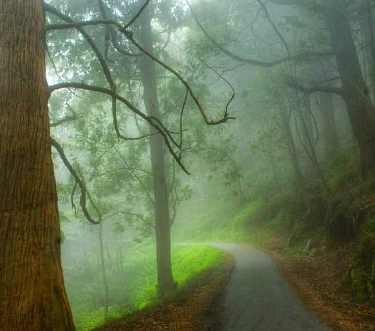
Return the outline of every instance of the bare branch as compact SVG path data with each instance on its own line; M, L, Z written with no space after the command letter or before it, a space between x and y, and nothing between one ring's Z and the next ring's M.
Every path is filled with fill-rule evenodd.
M120 101L128 107L129 109L142 118L153 127L162 135L167 147L169 151L185 173L189 174L186 168L181 162L181 158L176 153L172 147L169 140L170 134L166 128L162 124L162 123L146 115L139 110L131 103L126 99L118 94L114 91L110 89L89 85L84 83L70 82L66 82L53 85L48 88L50 93L57 90L67 88L73 88L82 89L86 90L99 92L110 96L115 99ZM118 132L120 138L126 141L126 137L123 136Z
M139 17L144 10L151 1L152 0L146 0L145 2L136 14L124 27L122 32L123 32L129 28Z
M121 29L122 27L117 21L105 19L99 19L97 20L93 20L76 22L66 23L55 24L51 24L45 25L45 31L57 30L70 29L75 29L86 26L99 25L103 25L101 24L108 25L115 25Z
M106 217L106 219L110 219L109 218L117 215L121 215L121 214L134 216L140 219L145 225L149 226L155 230L155 225L146 220L141 214L139 214L127 211L117 211L116 213L109 215L111 216Z
M266 18L270 23L274 31L277 35L283 44L289 58L290 57L292 56L288 45L285 39L277 28L272 19L265 5L261 0L257 0L260 5L264 11L265 13Z
M111 89L115 89L115 84L109 69L105 58L97 46L94 41L85 30L81 27L77 26L76 29L80 32L96 55L100 63L103 70L103 72L111 88ZM57 10L57 9L43 2L43 9L55 15L65 21L69 23L76 23L73 19Z
M85 217L90 223L95 224L99 224L101 221L100 212L99 215L99 220L97 221L93 219L87 209L86 197L88 194L86 187L83 181L74 169L67 158L62 147L54 138L50 137L51 144L56 150L60 156L64 164L68 169L71 174L74 178L77 184L79 185L81 192L80 202L81 208ZM99 211L96 207L92 202L92 200L90 196L89 198L90 200L96 210ZM75 186L73 192L74 192L76 185ZM73 205L74 207L74 203L72 201Z
M300 92L302 92L307 94L315 92L320 92L327 93L336 94L342 97L344 96L343 89L340 87L325 86L317 85L313 85L309 87L304 86L302 85L298 82L294 80L289 80L284 82L284 84L290 87L295 89Z
M204 110L197 97L190 86L184 78L180 74L170 67L161 61L152 54L143 48L132 36L126 35L131 42L140 50L150 58L164 68L176 76L189 92L189 93L195 104L199 110L204 121L208 125L218 125L226 122L229 120L234 119L234 117L230 117L225 111L223 119L217 120L209 120Z
M72 116L67 116L50 124L50 127L56 127L63 124L64 123L76 120L79 118L75 115Z
M230 87L232 91L232 93L231 97L228 101L226 105L225 111L225 115L229 114L228 113L228 108L230 104L231 104L235 97L235 90L232 84L221 74L215 69L207 64L205 65L212 70L218 77L227 83Z
M131 168L125 158L120 152L117 148L114 148L118 155L126 166L127 167L126 169L131 172L143 189L152 205L155 207L155 203L146 187L137 174L135 170ZM147 174L151 175L150 173Z
M328 52L304 53L286 57L276 60L268 62L252 59L245 58L234 53L228 50L219 44L207 31L200 22L198 18L189 1L185 0L190 9L190 11L195 21L204 34L211 43L222 52L231 58L237 61L257 66L266 67L272 67L280 64L286 62L292 61L301 60L311 57L316 57L330 55L334 55L334 51Z

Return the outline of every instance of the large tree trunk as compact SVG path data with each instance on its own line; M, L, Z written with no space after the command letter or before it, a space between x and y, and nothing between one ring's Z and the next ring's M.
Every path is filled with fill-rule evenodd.
M366 90L366 85L362 74L349 20L346 11L346 6L342 2L337 0L334 4L325 6L324 14L326 23L331 39L331 43L336 54L336 59L339 73L341 77L343 90L343 97L346 104L354 135L359 146L361 162L362 174L366 177L369 173L375 169L375 114L373 106L371 102L364 91Z
M157 260L158 294L162 297L175 288L172 272L171 261L171 250L170 227L168 196L168 191L165 171L164 148L164 142L161 134L154 134L150 139L151 158L155 207L155 226L156 238ZM140 70L142 83L144 88L144 102L148 115L160 118L160 114L157 93L155 67L154 62L144 55L141 60ZM140 16L141 32L142 43L144 48L152 54L153 44L151 23L151 18L149 6L147 6ZM150 127L150 132L155 132L154 128Z
M48 95L45 74L43 19L41 1L0 0L0 71L2 76L0 82L0 272L0 330L10 331L25 330L75 330L64 286L60 255L61 242L56 189L51 152L48 111Z

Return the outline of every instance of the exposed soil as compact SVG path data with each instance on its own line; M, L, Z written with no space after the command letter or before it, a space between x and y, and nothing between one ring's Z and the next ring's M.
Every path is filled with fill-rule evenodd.
M375 330L375 308L368 305L355 303L350 297L341 287L341 278L343 274L348 267L353 255L355 243L349 245L331 250L313 258L301 258L287 257L268 249L260 248L273 258L277 266L284 276L292 285L305 304L318 314L325 323L334 330L351 331L368 331ZM277 243L272 244L268 243L268 247L277 246Z

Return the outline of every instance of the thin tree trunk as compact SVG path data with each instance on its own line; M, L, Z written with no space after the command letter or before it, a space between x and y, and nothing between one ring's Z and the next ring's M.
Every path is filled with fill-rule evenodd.
M0 80L0 266L0 330L10 331L27 330L75 330L64 284L61 263L61 237L57 203L57 196L51 152L48 111L48 95L45 74L44 46L43 41L44 31L41 1L0 0L0 71L2 76Z
M313 129L312 116L309 110L309 106L310 107L307 103L311 101L307 100L306 99L306 103L304 107L300 109L300 121L301 127L303 128L302 132L303 144L306 146L310 145L309 144L311 140L312 142L314 138L313 135Z
M304 183L304 181L300 165L294 140L290 125L290 117L284 109L282 112L282 122L283 126L286 136L288 142L288 146L290 155L291 162L293 167L296 187L297 187L297 191L303 191Z
M325 159L328 160L332 159L332 156L336 154L340 151L340 147L334 115L333 97L332 94L322 93L318 93L319 103L319 107L321 112L322 120L322 133L324 141L325 155Z
M367 15L363 18L360 21L361 30L363 37L365 45L364 48L366 61L367 63L369 81L371 85L372 95L372 100L374 103L375 99L375 70L373 54L372 49L372 44L373 42L371 38L371 34L370 30L369 21Z
M278 176L276 164L275 159L274 152L272 151L267 155L269 155L271 167L272 167L273 181L274 179L275 186L280 187L280 182Z
M175 288L175 284L173 278L171 262L171 249L170 224L168 198L168 191L165 171L164 148L164 142L161 135L157 134L150 137L150 146L154 194L155 208L155 223L157 262L158 294L162 297ZM160 118L160 114L157 93L155 67L154 62L144 55L141 60L140 70L142 83L144 88L144 101L147 113L157 118ZM141 35L143 47L151 53L153 48L150 8L147 6L140 16L139 20L141 25ZM154 129L150 127L150 132L154 132Z
M331 160L333 156L339 152L340 148L334 112L334 108L333 95L328 93L318 92L316 95L316 103L321 113L321 128L324 144L325 160L327 161ZM330 57L328 57L323 60L318 62L311 62L311 73L316 81L326 81L326 86L333 86L332 80L337 76L337 72L333 68Z
M109 300L109 293L107 277L106 270L104 252L103 231L103 223L102 221L99 225L99 233L98 231L99 236L100 256L100 263L102 274L102 278L104 289L104 321L108 321Z

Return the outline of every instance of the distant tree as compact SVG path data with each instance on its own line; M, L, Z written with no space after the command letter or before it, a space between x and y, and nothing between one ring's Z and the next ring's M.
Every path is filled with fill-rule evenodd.
M230 58L240 63L266 68L276 67L284 63L290 63L294 65L301 60L307 61L310 59L330 55L334 58L334 63L341 83L340 87L314 82L310 87L305 81L299 82L292 73L292 78L287 84L303 93L321 92L339 95L345 102L354 136L359 148L362 173L364 178L375 169L375 111L368 92L368 87L362 71L358 55L352 22L353 18L350 14L359 7L366 14L361 16L367 18L367 59L371 59L368 68L372 67L374 56L374 36L369 31L373 31L372 13L375 6L369 1L344 2L340 0L323 1L309 0L272 0L271 3L286 6L293 6L298 9L302 9L306 14L306 8L310 13L314 13L315 24L324 26L329 42L323 41L311 49L306 41L301 43L304 47L295 49L291 47L291 41L282 34L280 29L269 9L271 5L259 0L255 1L270 24L270 28L283 46L286 56L275 56L269 61L258 60L255 56L251 57L242 56L240 52L230 50L231 44L224 44L216 40L216 34L212 34L207 24L202 24L195 11L191 10L192 15L203 33L215 48ZM231 17L241 17L242 13L238 11L239 6L229 7ZM332 49L325 51L319 51L328 46ZM235 22L227 25L232 26L239 23Z
M152 172L154 196L156 245L157 259L158 283L158 292L160 296L164 296L175 288L172 272L171 259L170 219L169 212L169 203L164 151L164 143L162 137L154 134L149 139L150 145ZM140 73L144 91L143 94L144 102L148 115L160 119L161 115L159 108L155 65L151 58L143 56L140 65ZM144 10L140 16L141 39L144 49L153 54L153 43L150 7ZM154 129L150 127L150 133L155 133Z
M358 144L360 155L361 167L363 176L365 177L375 170L375 114L374 107L368 94L368 88L362 72L351 25L350 12L351 5L347 2L344 3L339 0L323 2L307 1L311 9L322 16L325 25L330 38L330 43L333 49L342 87L337 88L318 85L313 86L310 90L325 92L336 93L342 97L346 105L354 136ZM305 5L304 1L300 0L273 0L273 2L282 5Z

